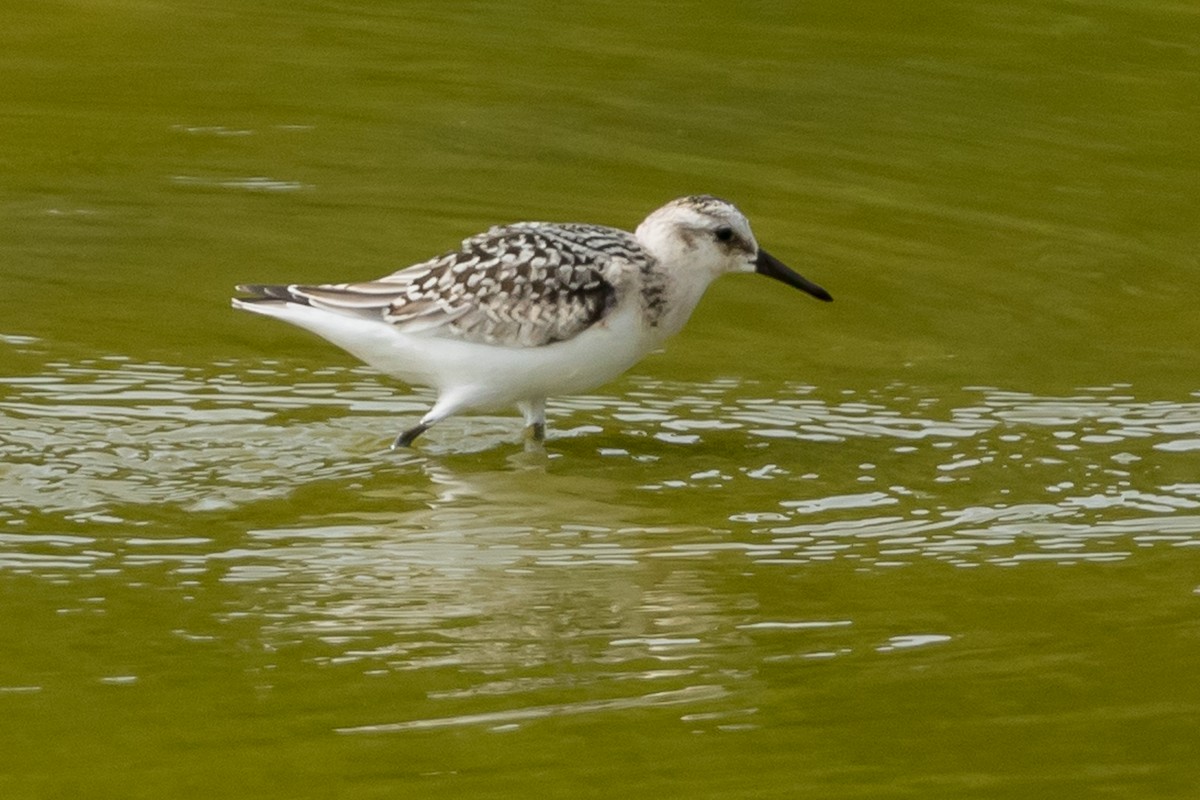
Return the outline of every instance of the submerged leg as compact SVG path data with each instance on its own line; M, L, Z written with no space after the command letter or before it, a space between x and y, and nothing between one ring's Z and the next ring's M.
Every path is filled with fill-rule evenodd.
M393 450L411 446L414 440L432 426L423 422L403 432L396 438L391 446Z
M418 424L400 434L391 445L393 450L411 446L414 440L438 422L471 406L465 398L470 397L460 392L450 392L452 393L439 395L432 408L423 416Z
M517 404L519 409L523 415L526 424L525 437L534 442L543 442L545 437L545 398L536 398L531 400L522 401Z

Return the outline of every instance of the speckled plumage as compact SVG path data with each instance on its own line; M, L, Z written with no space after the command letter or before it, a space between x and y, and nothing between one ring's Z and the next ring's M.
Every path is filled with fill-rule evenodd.
M464 240L458 249L370 282L314 285L244 285L237 288L252 297L234 299L233 306L286 320L316 332L385 372L411 383L437 388L439 401L417 426L397 439L405 445L435 422L460 411L518 404L536 436L544 427L544 402L546 395L587 390L614 377L681 328L710 281L724 272L760 271L827 300L829 295L759 249L743 214L726 201L705 195L680 198L652 213L634 233L592 224L527 222L498 226Z
M459 249L366 283L288 287L293 295L320 307L378 317L407 333L431 332L469 342L505 346L541 346L570 339L601 318L612 306L626 270L648 266L652 260L631 234L612 228L580 224L521 223L496 227L465 240Z

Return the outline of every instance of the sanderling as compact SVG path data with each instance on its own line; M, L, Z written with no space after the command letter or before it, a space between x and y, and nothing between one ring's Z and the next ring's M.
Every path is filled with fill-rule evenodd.
M465 411L519 407L533 440L544 438L546 397L588 391L618 376L682 328L711 281L724 273L759 272L829 302L831 295L760 248L745 217L732 203L710 196L691 196L674 200L650 214L633 233L601 225L528 222L497 226L463 241L459 249L369 282L313 285L239 285L237 290L251 296L232 299L233 307L282 319L327 339L383 373L437 391L436 401L419 422L399 435L391 447L407 446L436 422Z

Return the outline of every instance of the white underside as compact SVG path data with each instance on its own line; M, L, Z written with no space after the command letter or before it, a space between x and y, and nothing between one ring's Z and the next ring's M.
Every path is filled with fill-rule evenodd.
M570 340L537 347L511 347L465 342L428 333L403 333L390 323L342 314L306 305L287 302L235 302L235 307L286 321L319 335L378 370L412 385L431 387L438 392L438 400L424 421L433 421L467 410L494 410L553 396L588 391L620 375L662 341L662 336L646 329L635 303L626 305Z

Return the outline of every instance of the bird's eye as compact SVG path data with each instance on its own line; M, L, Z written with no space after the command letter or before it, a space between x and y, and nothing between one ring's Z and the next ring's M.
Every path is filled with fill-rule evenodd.
M717 240L723 242L728 242L732 240L734 236L734 233L731 227L723 226L716 229L714 233Z

